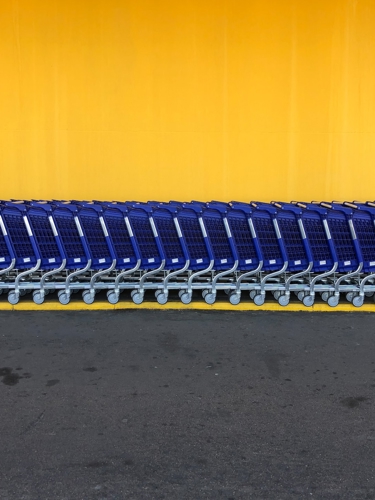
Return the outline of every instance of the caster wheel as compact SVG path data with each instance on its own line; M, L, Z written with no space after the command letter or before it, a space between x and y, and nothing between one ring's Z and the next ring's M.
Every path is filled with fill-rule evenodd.
M328 299L330 295L329 296L329 292L323 292L321 295L322 300L326 302L327 302Z
M209 295L209 290L206 289L202 291L202 297L205 298L208 293Z
M297 293L297 296L298 300L303 301L304 296L305 296L303 291L301 291Z
M19 295L14 292L9 292L8 297L8 302L13 305L16 305L19 301Z
M70 301L70 296L65 292L61 290L58 295L59 297L59 302L63 305L67 305Z
M142 303L143 301L143 294L137 293L136 293L132 295L132 299L134 303L138 305Z
M262 306L264 304L265 300L265 296L260 294L259 294L254 297L254 303L258 306Z
M302 301L305 306L307 307L311 307L314 303L314 296L310 295L308 295L304 297Z
M192 295L189 295L191 294L184 292L180 297L182 303L186 304L186 305L191 303L192 299Z
M361 307L363 305L364 301L364 297L359 295L354 297L352 302L355 307Z
M230 289L225 289L224 291L226 295L230 295L231 291Z
M287 295L281 295L278 300L279 305L285 307L283 306L287 306L289 303L289 296Z
M164 293L163 290L157 290L156 289L155 294L156 299L159 295Z
M133 291L132 289L131 294L132 299L134 295L138 293L138 290L136 289L134 290Z
M350 302L352 302L354 297L354 293L353 292L349 292L345 294L347 295L345 296L347 301Z
M365 296L368 297L373 297L374 296L374 292L365 292Z
M329 297L327 302L330 307L336 307L338 305L339 301L339 297L333 295Z
M229 296L229 300L232 305L238 305L240 303L241 295L235 292L234 292Z
M40 291L34 291L33 294L33 300L35 304L41 305L44 301L44 296L41 295Z
M257 295L257 291L255 290L251 290L249 293L250 299L254 300L255 296Z
M89 305L93 303L95 298L95 296L92 296L90 292L91 291L85 290L82 295L83 299L84 302Z
M182 295L187 292L184 291L186 290L181 289L183 290L179 290L178 295L181 300Z
M280 298L281 294L281 292L279 291L274 291L273 294L274 298L277 300Z
M20 290L19 293L20 296L25 296L28 292L25 290Z
M216 294L212 293L206 293L204 297L205 302L210 305L214 304L214 303L216 299Z
M107 291L107 298L109 303L115 305L113 304L117 304L119 300L119 296L113 291L109 291L108 293Z
M157 302L162 305L166 304L168 300L168 295L162 292L157 295Z

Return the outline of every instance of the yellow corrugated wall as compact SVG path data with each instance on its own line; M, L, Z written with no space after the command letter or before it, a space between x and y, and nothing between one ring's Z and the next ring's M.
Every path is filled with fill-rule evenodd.
M135 199L239 199L375 199L375 0L0 0L0 197Z

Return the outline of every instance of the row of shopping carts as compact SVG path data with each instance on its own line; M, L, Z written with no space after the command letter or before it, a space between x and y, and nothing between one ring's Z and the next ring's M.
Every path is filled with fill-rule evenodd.
M224 291L233 305L238 304L244 295L260 307L265 301L267 292L283 306L288 304L293 293L305 306L313 306L317 294L332 307L338 305L342 293L355 307L361 307L365 297L373 297L375 290L375 203L279 202L266 203L260 202L164 202L38 201L13 201L0 201L0 293L8 293L8 301L15 305L26 293L32 293L34 303L42 304L49 293L57 292L60 303L68 305L73 293L81 292L85 303L92 304L98 292L105 290L109 303L116 304L122 292L128 290L134 303L141 304L147 291L153 290L159 304L165 304L172 293L185 304L189 304L198 289L208 304L214 304L218 291Z

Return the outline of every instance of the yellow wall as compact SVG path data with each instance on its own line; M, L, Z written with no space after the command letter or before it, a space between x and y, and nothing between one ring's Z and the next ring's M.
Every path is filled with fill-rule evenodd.
M375 0L0 0L0 197L136 199L297 199L375 199Z

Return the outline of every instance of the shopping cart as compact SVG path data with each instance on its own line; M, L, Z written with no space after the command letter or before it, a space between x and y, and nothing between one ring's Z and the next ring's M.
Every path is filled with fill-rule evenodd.
M65 305L70 302L71 294L83 289L87 282L89 274L91 268L92 260L88 247L78 215L78 210L77 205L67 202L52 201L53 217L66 260L65 268L67 271L67 276L61 285L57 286L58 290L58 297L61 304Z
M161 244L152 215L152 208L149 204L135 203L127 203L128 211L128 219L131 231L134 236L139 252L141 262L140 269L143 271L138 283L134 285L131 296L134 303L139 304L143 302L146 289L158 289L158 281L146 282L151 278L158 279L165 266L165 258Z
M66 259L62 244L53 217L53 212L51 204L32 201L27 204L27 218L32 231L41 260L40 271L45 271L42 275L38 284L34 285L37 289L33 290L33 299L36 304L42 304L47 294L56 288L56 279L61 280L61 272L65 269L66 263Z
M41 259L27 215L27 209L25 203L1 202L1 213L3 229L3 235L7 234L11 244L15 261L14 268L15 269L14 280L10 280L6 284L2 282L2 288L9 289L8 298L9 303L14 305L18 303L20 296L32 291L33 287L31 283L26 281L26 278L31 276L34 273L39 270L41 263Z
M282 288L286 285L280 282L280 277L284 274L288 267L288 260L284 244L281 235L279 225L277 219L277 208L269 204L257 202L250 202L253 209L251 217L256 235L258 239L263 261L261 281L258 288L250 291L250 296L259 307L265 303L266 291L276 291Z

